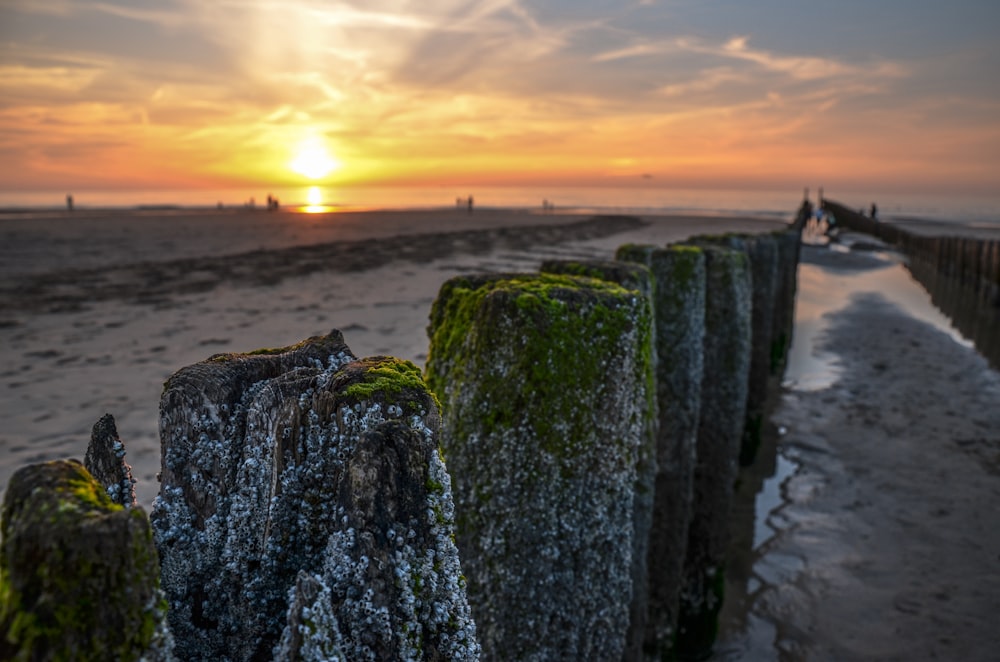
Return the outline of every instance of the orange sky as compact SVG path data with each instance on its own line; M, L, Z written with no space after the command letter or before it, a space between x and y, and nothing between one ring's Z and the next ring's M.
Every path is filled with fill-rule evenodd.
M998 193L1000 182L1000 50L994 29L1000 25L1000 4L962 0L945 5L917 0L826 3L732 2L599 2L488 0L359 1L167 0L160 2L9 0L0 7L0 190L53 190L300 185L317 174L323 184L509 184L626 185L651 180L672 186L800 188L809 184L871 189Z

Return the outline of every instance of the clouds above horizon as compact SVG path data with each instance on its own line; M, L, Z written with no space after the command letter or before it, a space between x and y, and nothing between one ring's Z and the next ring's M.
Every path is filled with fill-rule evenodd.
M254 182L271 176L304 131L327 135L350 177L418 180L461 175L503 179L546 173L583 181L653 172L694 179L716 177L753 184L765 173L777 182L807 169L844 171L844 177L871 177L886 169L887 182L915 176L921 159L933 158L982 189L1000 169L1000 81L1000 51L989 28L1000 24L1000 5L966 0L942 8L923 0L800 4L721 2L532 2L525 0L394 0L342 2L255 0L128 2L116 1L12 0L0 6L0 145L5 181L17 186L62 186L65 180L99 186L101 176L80 161L108 163L110 176L129 176L144 182L213 176ZM803 153L799 166L786 162Z

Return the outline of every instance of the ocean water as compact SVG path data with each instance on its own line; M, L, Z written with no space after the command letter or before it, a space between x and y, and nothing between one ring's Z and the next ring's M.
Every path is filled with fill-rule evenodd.
M804 197L803 189L770 190L766 189L711 189L673 188L651 185L628 187L468 187L436 186L391 188L314 186L265 189L184 189L101 191L0 191L0 211L14 209L65 209L67 193L72 193L76 209L110 208L128 209L140 207L167 208L265 207L268 196L277 197L283 208L304 211L342 211L377 209L420 209L453 208L473 196L475 208L499 208L540 209L548 203L556 213L671 213L781 215L793 214ZM849 206L867 210L874 201L882 218L891 219L911 217L971 224L1000 225L1000 195L954 196L923 194L884 194L826 189L824 196ZM816 201L816 189L808 191L811 200Z

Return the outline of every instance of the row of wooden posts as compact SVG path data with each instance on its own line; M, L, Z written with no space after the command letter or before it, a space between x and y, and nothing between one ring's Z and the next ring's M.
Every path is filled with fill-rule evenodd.
M457 541L469 586L469 597L485 659L666 659L676 654L697 657L711 649L722 599L729 508L739 463L752 463L773 382L782 371L792 328L800 222L774 234L697 237L669 247L623 245L613 262L548 262L539 274L458 277L445 284L432 310L427 378L443 404L442 448L452 476L457 517Z
M830 200L822 200L823 207L836 218L838 224L845 228L873 236L897 248L907 257L906 267L917 281L930 293L933 303L945 313L965 336L973 340L976 346L996 369L1000 369L1000 335L996 331L1000 322L1000 239L990 239L983 237L950 235L938 236L925 235L901 225L881 222Z
M698 237L670 247L623 245L612 262L546 262L539 273L458 277L444 284L431 312L427 371L392 357L355 358L339 332L281 349L218 355L177 372L165 385L160 405L161 489L149 518L136 506L121 441L107 417L96 426L85 465L68 460L26 467L12 477L4 503L0 658L52 658L182 660L580 659L631 660L703 655L712 645L722 596L729 505L739 464L752 462L774 382L781 373L791 336L800 232L809 211L805 205L794 225L774 234Z

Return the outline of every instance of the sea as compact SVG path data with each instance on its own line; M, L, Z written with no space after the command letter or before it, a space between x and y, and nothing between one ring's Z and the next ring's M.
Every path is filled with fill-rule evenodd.
M795 212L805 196L816 202L819 189L775 189L673 188L661 186L611 187L458 187L441 185L416 187L357 187L311 186L266 188L52 191L0 191L0 212L66 210L67 196L72 196L75 209L152 210L266 207L269 199L276 199L283 209L306 212L450 208L467 206L470 196L476 209L505 208L509 209L544 210L550 213L583 213L638 214L673 213L716 215L746 214L785 217ZM875 203L880 217L886 220L922 219L975 225L1000 226L1000 193L975 195L939 195L924 193L882 193L825 189L823 196L867 213Z

